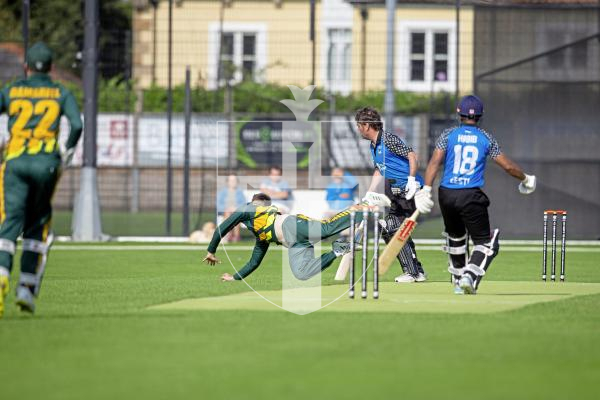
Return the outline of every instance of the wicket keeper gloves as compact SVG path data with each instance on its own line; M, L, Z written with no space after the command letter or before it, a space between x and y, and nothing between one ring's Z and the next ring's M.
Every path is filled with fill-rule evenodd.
M432 197L431 190L432 190L431 186L426 185L414 195L415 203L416 207L421 214L425 214L430 213L432 209L434 204Z
M525 179L522 180L518 187L520 193L523 194L530 194L535 191L536 185L536 177L533 175L529 175L525 174Z
M407 191L405 197L408 200L412 199L420 187L420 185L416 180L414 176L408 176L407 185L406 183L405 190Z

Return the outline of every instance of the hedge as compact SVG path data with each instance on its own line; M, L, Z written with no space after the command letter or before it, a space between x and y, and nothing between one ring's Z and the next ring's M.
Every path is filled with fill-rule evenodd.
M274 84L260 84L252 82L243 82L232 88L233 96L234 112L263 113L279 114L289 113L289 109L278 101L284 99L293 99L292 94L288 87ZM395 112L407 114L425 113L444 114L451 113L455 102L452 94L442 92L433 95L411 92L395 91ZM99 112L133 112L135 108L136 96L133 85L126 81L115 79L99 82ZM368 105L382 110L384 102L384 91L369 91L367 92L333 96L336 112L353 112L361 107ZM210 90L200 87L194 87L191 91L193 112L216 113L224 113L224 89ZM167 108L167 90L163 87L153 86L143 90L143 112L165 112ZM183 112L184 108L185 89L183 85L173 87L173 111L177 113ZM330 109L329 103L332 97L323 90L316 88L311 97L325 100L316 110L325 113ZM77 85L66 84L82 105L83 89Z

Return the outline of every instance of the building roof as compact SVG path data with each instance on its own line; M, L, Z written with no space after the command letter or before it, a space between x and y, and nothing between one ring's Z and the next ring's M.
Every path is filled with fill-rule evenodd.
M530 6L567 7L582 6L589 7L591 6L600 7L600 0L461 0L461 5L505 6ZM416 5L456 5L456 0L397 0L397 5L407 4ZM345 0L349 3L357 6L361 5L372 6L380 6L385 5L386 0Z
M598 0L496 0L494 1L473 1L473 3L486 3L490 5L509 6L525 6L529 5L544 6L596 6L600 7L600 4Z

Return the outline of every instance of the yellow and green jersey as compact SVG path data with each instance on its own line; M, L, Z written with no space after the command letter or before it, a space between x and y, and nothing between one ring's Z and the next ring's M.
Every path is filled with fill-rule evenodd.
M33 155L43 153L55 153L60 151L58 140L60 119L63 114L68 118L70 125L70 131L66 145L67 149L74 147L79 139L83 127L79 109L73 95L62 85L52 81L47 74L39 73L27 78L13 82L0 91L0 113L7 112L9 117L8 122L9 139L5 149L4 160L10 160L25 154Z
M207 250L214 255L222 238L234 228L237 224L242 223L255 235L256 240L250 260L233 276L237 280L245 278L258 268L268 250L270 243L280 244L283 239L289 248L289 257L290 267L294 275L299 279L308 279L329 266L336 257L335 251L329 252L315 258L314 253L314 243L337 234L349 227L351 221L350 210L344 210L328 220L317 220L301 215L290 215L286 217L281 226L283 237L277 238L275 231L275 220L280 211L274 206L257 206L250 203L239 208L228 218L223 222L215 232ZM363 212L357 212L355 216L355 222L360 223L363 217Z
M255 270L259 266L267 251L270 243L281 244L275 233L274 224L276 216L279 212L278 208L274 206L259 206L249 203L240 207L217 228L209 245L207 250L211 253L215 253L219 244L223 237L237 225L243 223L256 238L256 242L252 254L251 258L246 264L234 277L238 280L248 275Z

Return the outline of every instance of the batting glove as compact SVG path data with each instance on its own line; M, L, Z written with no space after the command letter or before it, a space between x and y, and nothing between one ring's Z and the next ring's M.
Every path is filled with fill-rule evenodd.
M525 174L525 179L523 179L520 183L518 187L520 193L523 194L530 194L534 192L536 188L536 177L533 175L529 175Z
M415 195L420 186L419 182L417 181L416 180L414 176L408 176L408 178L407 183L405 187L406 193L405 198L408 200L412 199Z
M367 203L370 206L385 207L389 207L391 206L391 202L389 198L384 194L382 194L374 192L367 192L365 196L362 200L362 201Z
M431 186L425 186L414 195L416 208L418 209L421 214L425 214L430 213L434 205L431 192Z

